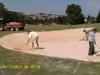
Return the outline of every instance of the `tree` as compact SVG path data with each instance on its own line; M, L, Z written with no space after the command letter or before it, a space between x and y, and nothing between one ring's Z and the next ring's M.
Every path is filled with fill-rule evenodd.
M22 12L18 12L18 22L24 22L25 20L25 14Z
M96 18L98 24L99 22L100 24L100 10L97 16L97 20Z
M18 12L17 15L18 17L17 18L18 22L24 22L30 24L34 23L33 22L33 18L27 15L22 12Z
M82 13L81 7L79 5L71 4L72 5L68 5L66 11L65 11L68 17L68 20L70 24L83 24L84 22L85 17L84 16Z
M5 8L4 4L0 2L0 18L4 18L3 19L2 23L5 24L11 22L22 22L29 23L33 23L33 18L28 16L28 15L25 14L21 12L9 11L9 10Z
M88 15L86 23L91 24L91 23L95 23L96 22L96 18L92 16Z
M5 8L4 4L1 2L0 3L0 8Z
M68 23L67 16L63 16L65 15L57 17L57 23L60 24L65 24L66 25Z
M87 20L87 22L90 22L90 15L88 15Z
M17 22L17 16L18 18L17 13L18 12L11 11L7 11L6 14L6 19L5 17L6 23L13 22Z
M5 23L6 19L5 20L6 16L6 12L7 10L2 2L0 2L0 18L4 18L3 19L2 23Z
M27 15L25 15L25 23L29 24L33 24L33 20L35 20L33 18Z

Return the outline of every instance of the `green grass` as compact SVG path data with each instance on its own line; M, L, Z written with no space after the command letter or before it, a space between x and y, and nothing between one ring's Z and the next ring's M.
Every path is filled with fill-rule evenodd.
M16 51L8 50L0 46L0 66L2 67L6 67L4 68L0 68L0 75L96 75L100 75L100 63L88 62L81 61L82 62L76 72L73 74L73 72L79 63L80 61L77 60L65 58L64 59L60 58L44 56L40 55L31 54L18 52ZM97 31L100 32L100 24L94 24L86 25L88 24L85 24L81 25L75 25L71 26L61 25L56 26L58 25L41 26L37 26L27 25L26 26L24 31L17 31L20 32L24 32L29 30L32 31L45 31L58 30L71 29L82 28L95 27L99 30ZM16 33L16 31L0 31L0 37L13 33ZM10 67L12 66L18 66L18 68ZM30 68L33 66L35 68ZM26 64L26 68L25 66ZM39 67L40 65L40 69Z
M71 26L65 25L45 25L41 26L33 25L26 25L25 29L26 27L25 31L31 30L31 31L35 30L33 31L46 31L59 30L70 29L83 28L96 27L100 33L100 24L83 24L81 25L69 25Z

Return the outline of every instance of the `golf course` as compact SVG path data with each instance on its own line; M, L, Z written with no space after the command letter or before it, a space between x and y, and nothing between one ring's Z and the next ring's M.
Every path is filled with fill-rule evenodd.
M88 41L78 41L83 38L84 38L85 35L82 29L97 28L96 39L97 44L100 48L100 42L99 38L100 34L100 23L93 23L95 24L91 24L73 25L45 25L41 26L35 25L30 25L26 24L25 29L26 30L16 31L11 31L7 30L3 31L0 31L0 75L100 75L100 70L99 72L100 64L100 60L88 60L93 58L92 57L100 59L100 57L99 56L92 56L88 57ZM27 41L28 37L26 31L36 31L39 35L40 50L29 50L29 49L31 46L31 44L29 44L25 46L22 47L22 51L18 50L14 50L13 47L18 47L22 45ZM95 48L99 54L99 50L95 45ZM85 49L85 53L84 51ZM68 52L69 51L71 52Z

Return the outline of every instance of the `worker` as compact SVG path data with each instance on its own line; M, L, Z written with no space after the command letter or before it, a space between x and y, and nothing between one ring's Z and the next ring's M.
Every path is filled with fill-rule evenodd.
M39 48L39 42L38 44L39 34L37 32L31 31L27 31L28 36L29 35L28 39L27 44L31 42L32 44L32 49L35 49L34 44L35 41L37 45L38 50Z
M83 32L85 33L85 37L86 39L83 38L82 40L88 41L89 32L90 32L95 28L93 28L89 30L85 30L84 28Z
M94 45L95 44L96 46L95 35L96 31L97 33L97 29L95 27L89 34L88 41L89 39L89 50L88 55L92 55L95 54L95 53L94 48L95 50Z

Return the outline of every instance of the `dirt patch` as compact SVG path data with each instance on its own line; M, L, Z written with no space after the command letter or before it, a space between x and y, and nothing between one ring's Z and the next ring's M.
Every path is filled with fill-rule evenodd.
M89 59L92 59L92 57L95 57L97 59L97 60L93 60L92 62L96 61L99 60L98 57L95 56L91 56L91 58L89 57L88 54L88 50L89 44L88 46L88 41L78 41L83 38L84 38L85 34L83 33L83 29L85 28L80 28L82 29L74 29L64 30L56 31L52 31L36 32L39 34L39 38L40 50L30 50L31 46L31 43L29 43L29 44L22 47L20 48L22 49L21 52L23 52L35 54L50 56L55 57L66 58L70 58L78 60L89 61L91 60ZM10 34L1 38L0 39L0 45L8 49L13 50L17 50L13 48L17 48L23 45L27 42L28 37L27 33L23 32L25 33L16 33ZM98 46L100 46L100 33L96 33L96 41ZM95 50L98 54L100 50L96 47L95 46Z

